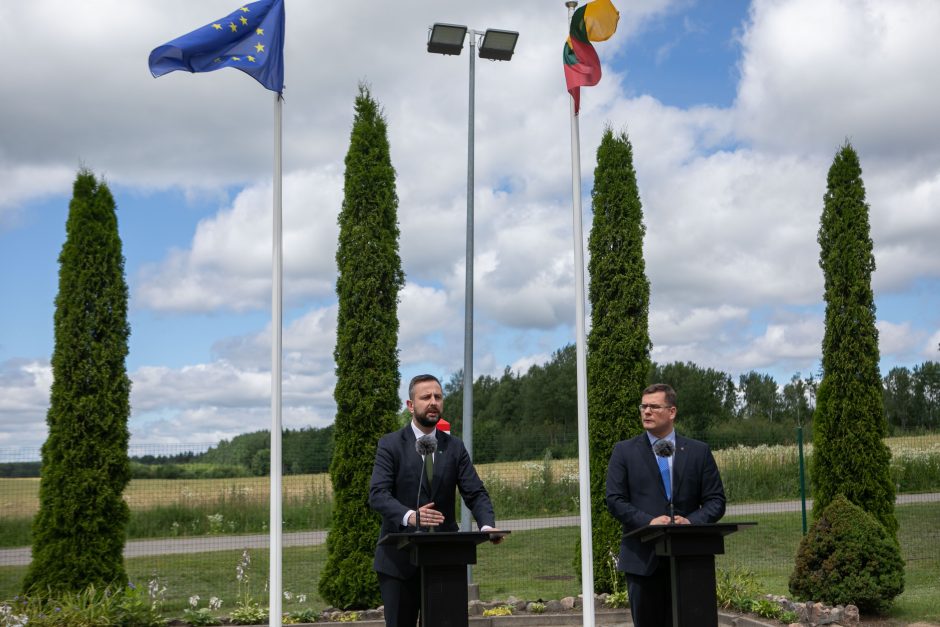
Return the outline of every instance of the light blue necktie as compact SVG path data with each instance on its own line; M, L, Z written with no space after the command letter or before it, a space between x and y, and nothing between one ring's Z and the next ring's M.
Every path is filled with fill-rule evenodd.
M658 455L656 456L667 498L671 500L671 480L668 459Z

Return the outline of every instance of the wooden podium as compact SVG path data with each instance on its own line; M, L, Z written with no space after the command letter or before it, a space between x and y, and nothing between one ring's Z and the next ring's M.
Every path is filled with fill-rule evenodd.
M400 550L409 551L410 562L421 569L421 625L425 627L464 627L469 624L467 608L468 604L467 565L476 563L476 548L478 544L488 541L495 535L507 535L509 531L491 532L419 532L387 534L380 539L379 544L396 546Z
M717 627L718 621L716 596L715 555L724 553L724 537L742 528L757 525L753 522L682 525L652 525L636 530L627 535L638 539L643 542L655 543L656 555L670 557L673 627Z

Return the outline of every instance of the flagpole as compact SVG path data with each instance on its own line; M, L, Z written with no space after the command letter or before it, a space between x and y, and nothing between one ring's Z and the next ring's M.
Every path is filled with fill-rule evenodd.
M575 284L576 298L576 360L578 428L579 488L580 520L580 542L583 610L582 617L584 627L595 627L593 555L590 468L590 451L588 433L587 388L585 332L584 262L581 194L579 121L575 109L574 98L569 96L571 137L572 187L572 213L574 237ZM578 4L576 0L567 0L564 5L568 8L569 29L573 13Z
M272 316L272 397L271 401L272 415L270 457L270 513L269 526L270 530L269 627L282 627L281 597L282 581L282 429L281 410L282 388L282 305L283 267L282 238L282 165L281 161L282 115L282 95L276 92L274 114L273 233L273 253Z

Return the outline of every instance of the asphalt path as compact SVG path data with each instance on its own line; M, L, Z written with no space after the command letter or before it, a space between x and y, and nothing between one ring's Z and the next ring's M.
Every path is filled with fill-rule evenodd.
M266 534L250 534L246 535L224 535L127 541L124 553L125 558L159 555L186 554L219 551L268 548L270 536ZM752 515L801 511L801 500L766 502L728 506L723 521ZM576 526L580 524L580 516L563 516L499 521L500 529L515 531ZM285 548L320 545L326 542L327 530L283 533L281 545ZM28 565L31 560L31 547L21 547L9 549L0 549L0 566L17 566ZM940 501L940 493L902 494L896 500L897 505ZM811 498L806 505L808 512L813 507Z

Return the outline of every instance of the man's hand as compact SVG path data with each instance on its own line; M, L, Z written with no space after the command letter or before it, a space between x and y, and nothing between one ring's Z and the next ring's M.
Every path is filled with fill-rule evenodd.
M674 519L672 519L667 515L662 515L650 521L649 525L657 525L680 524L691 524L689 520L685 517L680 515L675 515Z
M435 503L431 502L419 508L421 526L433 527L443 523L444 517L442 513L432 508ZM409 526L417 526L416 521L416 516L413 512L408 521Z
M486 526L480 530L491 534L488 540L493 544L499 544L504 540L506 536L501 533L499 529L494 528Z

